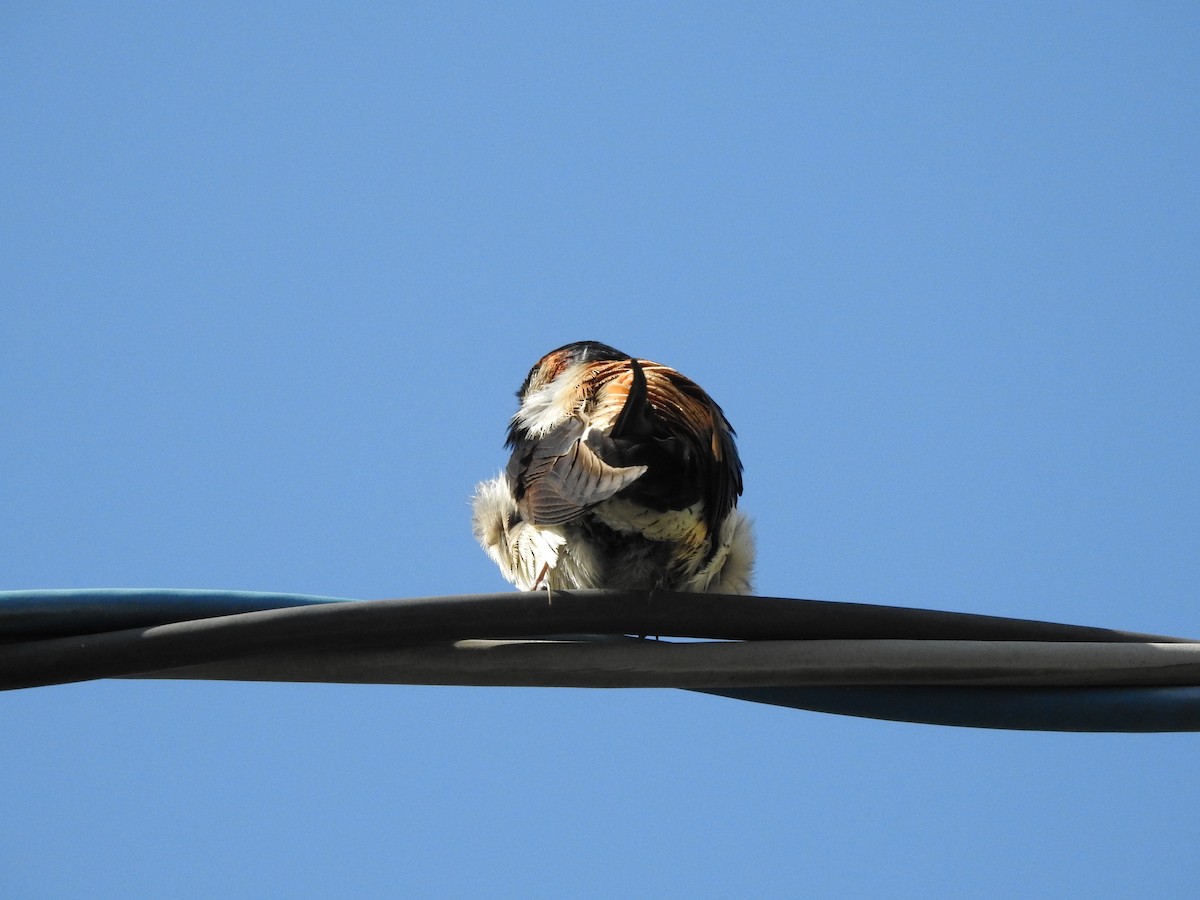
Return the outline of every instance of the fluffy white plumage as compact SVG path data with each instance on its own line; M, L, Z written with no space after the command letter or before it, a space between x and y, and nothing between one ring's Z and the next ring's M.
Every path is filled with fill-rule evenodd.
M555 589L583 589L609 587L603 578L604 564L592 544L585 541L570 543L563 525L538 526L522 520L507 477L503 474L479 484L473 502L473 531L477 540L499 568L504 578L521 590L529 591L545 586ZM751 521L735 508L723 521L715 552L711 559L676 589L683 591L740 594L751 594L755 548Z

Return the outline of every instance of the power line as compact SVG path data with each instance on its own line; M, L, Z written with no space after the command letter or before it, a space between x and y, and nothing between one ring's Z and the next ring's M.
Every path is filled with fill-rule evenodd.
M110 590L0 592L0 687L11 689L110 677L603 687L679 687L776 705L879 718L985 727L1102 731L1200 730L1200 644L1179 638L1044 622L894 607L761 597L593 591L514 593L367 601L240 591ZM656 635L685 641L632 640L628 635Z

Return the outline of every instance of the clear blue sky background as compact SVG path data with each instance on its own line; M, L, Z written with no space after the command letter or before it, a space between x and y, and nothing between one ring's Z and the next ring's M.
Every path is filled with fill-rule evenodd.
M902 604L1200 636L1200 403L1200 11L1195 4L435 4L5 4L0 22L0 588L172 586L290 591L363 598L502 590L503 582L469 535L468 495L500 467L513 390L543 351L594 337L683 369L713 392L740 432L764 594ZM680 693L132 682L89 683L0 695L0 879L5 897L634 896L1193 896L1200 863L1198 735L1055 735L952 729L825 716Z

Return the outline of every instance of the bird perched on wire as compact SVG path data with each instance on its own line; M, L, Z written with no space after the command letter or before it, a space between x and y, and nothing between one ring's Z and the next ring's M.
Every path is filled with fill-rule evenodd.
M509 425L506 445L512 452L505 472L478 486L473 503L473 533L507 579L521 590L591 588L749 593L755 548L749 522L735 507L742 490L742 467L734 441L734 432L719 406L694 382L670 367L631 356L600 342L586 341L567 344L545 355L530 371L517 393L520 406Z

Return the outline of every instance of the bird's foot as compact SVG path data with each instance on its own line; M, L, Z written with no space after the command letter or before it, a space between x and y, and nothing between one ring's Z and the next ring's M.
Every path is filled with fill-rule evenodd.
M549 563L545 563L535 581L532 588L535 592L539 587L544 586L547 593L548 605L552 605L552 592L548 577L549 567Z

